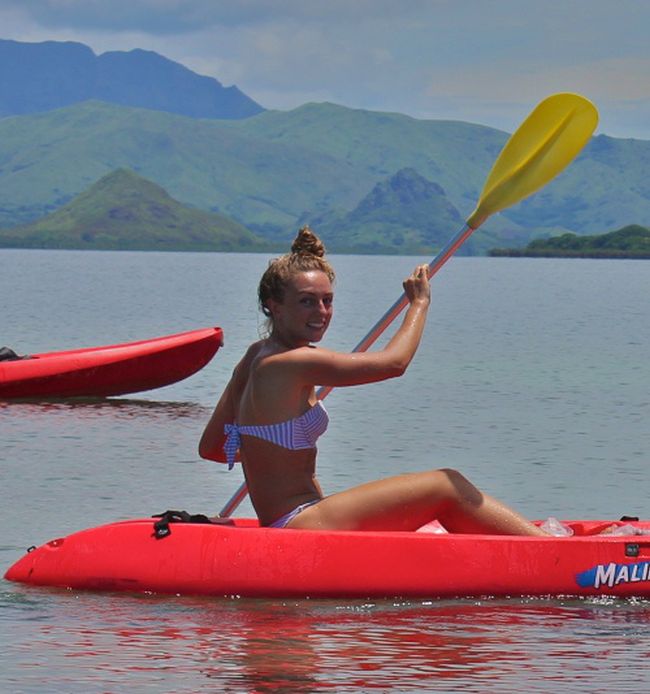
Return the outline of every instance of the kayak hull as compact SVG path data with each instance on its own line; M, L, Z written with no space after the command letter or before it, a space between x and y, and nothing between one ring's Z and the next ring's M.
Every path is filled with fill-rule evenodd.
M223 342L222 328L210 327L136 342L49 353L37 354L28 359L0 362L0 399L60 398L75 397L101 397L121 395L162 387L186 378L204 367L212 358Z
M152 519L139 519L103 525L50 541L24 555L6 572L5 579L26 584L84 590L144 592L186 595L313 598L436 598L498 596L587 596L650 597L650 536L597 535L612 521L567 521L577 533L572 538L439 534L420 532L368 532L283 530L258 527L255 520L238 519L231 525L171 523L169 536L157 539ZM650 531L650 520L634 524Z

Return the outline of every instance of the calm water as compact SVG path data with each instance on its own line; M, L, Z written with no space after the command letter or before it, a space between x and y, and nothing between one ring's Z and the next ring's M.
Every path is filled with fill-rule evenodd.
M480 486L532 517L617 518L624 513L648 518L650 416L650 262L577 260L453 259L433 281L434 300L423 345L406 376L391 382L333 392L327 402L333 422L320 448L320 480L327 493L392 473L444 465L460 468ZM644 691L650 684L650 601L487 601L376 602L208 600L92 594L25 588L0 580L0 692L345 692L378 691L566 692ZM204 370L177 385L127 398L81 403L0 403L0 568L2 573L29 546L90 525L177 508L206 513L218 512L242 480L239 471L198 459L196 444L214 403L241 352L262 327L255 304L255 285L269 258L258 255L0 251L0 342L24 353L129 341L210 325L223 327L227 344ZM401 291L401 280L421 258L334 257L338 274L335 317L325 344L343 350L352 348ZM247 501L237 513L253 513Z

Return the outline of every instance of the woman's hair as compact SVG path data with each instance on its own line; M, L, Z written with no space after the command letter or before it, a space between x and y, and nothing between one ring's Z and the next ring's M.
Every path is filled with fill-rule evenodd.
M324 272L333 283L336 274L328 261L324 259L325 251L325 246L309 227L305 226L300 229L291 247L291 252L272 260L261 278L258 290L258 297L261 310L268 319L272 317L266 303L269 298L282 303L286 285L290 278L297 273L316 270Z

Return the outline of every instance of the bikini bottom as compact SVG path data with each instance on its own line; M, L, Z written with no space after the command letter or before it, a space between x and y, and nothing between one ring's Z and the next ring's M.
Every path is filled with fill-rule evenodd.
M273 528L285 528L291 520L304 510L309 507L318 503L323 499L315 499L315 500L301 504L289 512L285 514L267 526Z

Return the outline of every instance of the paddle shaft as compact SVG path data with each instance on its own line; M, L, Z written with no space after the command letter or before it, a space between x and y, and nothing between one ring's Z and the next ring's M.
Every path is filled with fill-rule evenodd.
M364 337L354 348L352 352L364 352L368 350L406 306L409 300L403 292L401 295ZM457 250L472 233L476 229L464 224L462 229L452 237L429 264L428 275L430 279ZM247 495L247 485L244 481L220 511L219 517L228 517L232 514ZM323 386L318 389L316 395L319 400L323 400L332 390L334 386Z

